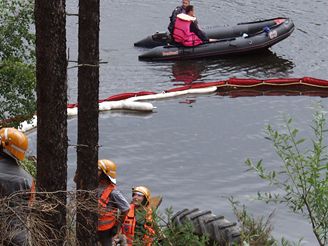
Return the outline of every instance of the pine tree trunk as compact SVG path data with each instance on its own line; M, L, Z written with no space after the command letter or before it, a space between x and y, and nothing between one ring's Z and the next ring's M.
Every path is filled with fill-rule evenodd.
M98 152L98 118L99 108L98 104L99 92L99 30L100 8L99 0L79 0L79 38L78 61L79 65L78 76L78 136L77 159L77 168L75 180L77 184L78 195L77 199L78 203L77 214L77 236L78 242L88 245L94 245L96 241L97 223L97 209L90 209L86 209L80 204L86 201L92 202L87 206L97 208L97 201L90 193L81 191L91 191L96 189L98 184L97 170Z
M59 205L55 209L54 213L42 213L43 218L47 221L49 227L48 234L48 239L53 240L51 245L62 245L66 234L62 229L66 224L66 213L65 206L67 197L65 192L67 187L67 70L66 47L66 27L65 0L48 1L40 0L35 0L36 41L36 56L37 60L36 65L37 89L37 115L38 119L37 138L37 190L49 192L60 191L64 192L56 192L50 201L54 202ZM61 232L60 236L51 233L51 232Z

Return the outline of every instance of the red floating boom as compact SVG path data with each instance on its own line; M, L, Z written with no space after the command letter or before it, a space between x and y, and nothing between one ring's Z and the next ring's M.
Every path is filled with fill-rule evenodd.
M213 92L213 88L217 87L216 93L221 96L239 97L262 96L279 96L283 95L288 96L299 96L297 95L311 96L328 97L328 81L326 80L309 77L305 77L301 78L278 78L268 79L244 78L231 78L227 80L208 82L197 82L183 85L179 87L175 87L159 93L146 91L122 93L100 100L99 103L112 102L117 101L126 102L124 100L131 98L130 101L154 100L173 97L179 95L184 95L188 93L208 93L208 91ZM21 117L19 116L11 119L0 119L0 126L5 125L16 120L20 121ZM78 107L77 103L73 104L68 104L66 108L71 109ZM208 87L208 90L197 90L199 92L189 91L193 89L204 89ZM163 93L165 93L165 97L163 97Z
M217 86L217 94L224 96L238 97L239 96L268 96L291 95L295 96L300 95L313 96L328 97L328 81L320 79L309 77L302 78L279 78L260 80L262 79L235 78L231 78L227 80L211 82L198 83L194 83L171 89L165 92L179 91L188 89L201 88L205 88L211 86Z
M197 89L215 86L217 87L217 91L218 95L235 97L244 96L268 96L291 95L295 96L300 95L313 96L328 97L328 80L319 79L310 77L305 77L301 78L278 78L261 80L263 79L245 78L232 78L225 80L210 82L197 82L169 89L164 91L165 93L176 92L192 89ZM139 92L130 92L113 95L105 99L99 100L99 103L106 101L115 101L124 100L132 97L136 97L148 95L154 95L158 93L147 91L141 91ZM68 108L73 108L79 106L76 104L68 104Z

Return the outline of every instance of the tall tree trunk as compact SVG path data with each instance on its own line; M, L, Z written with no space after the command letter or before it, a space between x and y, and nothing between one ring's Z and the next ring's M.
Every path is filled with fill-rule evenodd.
M65 192L67 188L67 70L66 47L66 27L65 0L48 1L40 0L35 0L36 41L36 56L37 60L36 65L37 89L37 115L38 119L37 138L37 187L38 191L54 192L55 191L65 191L56 193L50 200L58 205L53 213L42 214L43 218L49 222L48 239L51 240L53 245L63 245L63 241L66 235L64 228L66 225L66 212L65 208L67 196ZM60 231L63 233L59 236L51 233Z
M90 207L97 208L97 201L90 193L82 191L91 191L96 189L98 184L97 170L98 152L98 118L99 108L98 104L99 92L99 24L100 18L99 13L100 11L99 0L79 0L79 38L78 61L79 65L78 76L78 136L76 181L78 190L77 227L77 238L80 243L86 243L86 245L94 245L96 241L97 223L97 209L86 209L80 202L91 201Z

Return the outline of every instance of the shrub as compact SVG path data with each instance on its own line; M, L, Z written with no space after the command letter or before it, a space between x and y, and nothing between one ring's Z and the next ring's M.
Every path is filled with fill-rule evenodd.
M267 202L277 202L286 204L291 211L302 215L307 219L312 226L313 232L320 246L328 245L328 160L327 147L324 142L327 137L326 120L323 110L319 110L314 115L312 128L314 137L311 140L311 148L304 147L305 139L298 136L299 131L291 126L292 122L292 118L286 119L286 133L281 133L274 129L269 125L266 130L269 139L273 144L276 152L282 160L281 165L278 170L266 170L261 160L255 164L249 159L245 163L260 176L259 177L283 191L283 193L259 193L258 198Z

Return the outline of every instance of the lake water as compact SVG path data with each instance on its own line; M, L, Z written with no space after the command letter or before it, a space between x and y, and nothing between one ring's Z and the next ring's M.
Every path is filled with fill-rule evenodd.
M250 158L256 161L262 159L269 169L277 168L281 163L274 151L271 143L265 139L264 127L269 123L278 129L282 129L284 115L291 115L294 119L295 125L305 137L311 135L310 126L315 105L319 102L327 109L328 104L325 98L301 96L272 96L232 98L212 94L208 95L191 96L152 102L157 108L156 113L144 114L121 112L111 112L101 113L99 121L100 133L100 147L99 158L112 158L118 165L118 186L130 200L131 187L137 185L145 185L151 188L153 194L163 194L162 210L172 205L175 211L185 208L199 208L203 210L211 210L218 215L223 215L232 221L236 221L226 197L232 196L244 203L255 216L268 215L275 207L274 226L274 237L283 237L295 241L304 236L304 245L316 245L316 240L312 234L310 225L301 217L291 213L283 206L269 206L254 199L258 191L272 191L272 189L252 172L246 172L245 159ZM328 1L304 1L288 0L284 1L254 0L238 1L216 0L193 1L200 24L204 26L216 25L227 26L242 22L279 17L289 17L294 21L295 30L290 37L272 47L269 53L231 58L181 62L138 62L138 55L145 50L133 47L134 42L152 33L166 29L171 11L181 2L170 0L164 1L142 0L137 1L119 0L101 0L101 31L100 35L101 59L109 63L101 65L100 90L100 99L122 92L152 91L159 92L174 87L175 83L180 83L184 74L191 74L196 81L209 81L224 80L231 77L254 78L302 77L307 76L328 79L328 50L327 13ZM71 60L77 60L77 17L68 17L67 23L68 45ZM72 103L77 101L77 70L69 69L69 101ZM69 185L74 186L73 179L76 166L76 153L74 148L69 148ZM77 119L70 119L69 124L69 138L71 144L76 144ZM67 1L67 12L77 13L77 1ZM28 135L35 151L35 132Z

